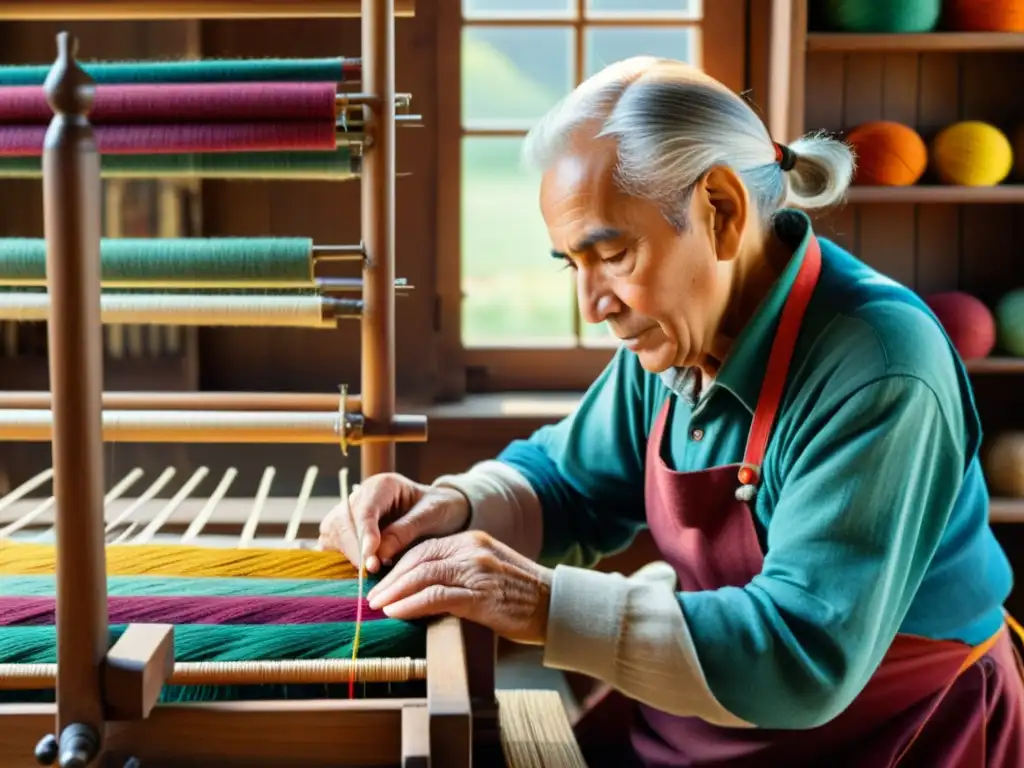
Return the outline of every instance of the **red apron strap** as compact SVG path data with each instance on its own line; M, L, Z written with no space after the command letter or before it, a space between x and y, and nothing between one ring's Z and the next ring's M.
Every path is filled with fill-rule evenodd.
M820 245L812 233L808 240L804 258L782 311L778 327L773 342L753 420L748 436L743 463L738 473L741 486L756 486L760 479L761 468L770 434L778 411L792 358L805 312L815 289L821 270L821 256Z

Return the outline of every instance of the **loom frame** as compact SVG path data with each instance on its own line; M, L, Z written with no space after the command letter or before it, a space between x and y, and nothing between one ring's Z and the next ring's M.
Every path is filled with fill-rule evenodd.
M57 557L58 682L56 704L0 706L0 768L32 765L31 753L45 734L65 735L79 724L93 730L99 745L83 766L122 768L135 757L145 768L251 766L381 766L467 768L473 764L502 765L494 674L496 643L492 632L448 616L428 625L426 696L412 699L385 699L158 704L159 691L173 668L173 626L135 624L108 650L102 490L103 400L101 342L99 332L99 161L79 86L66 77L76 52L73 37L58 35L59 58L51 72L50 103L64 99L57 112L78 116L72 122L55 115L44 152L43 179L47 226L52 430ZM394 22L397 7L411 14L410 0L358 0L362 18L363 93L367 94L367 134L370 138L361 173L364 262L362 391L358 400L365 422L387 425L395 420L395 111ZM101 0L41 3L7 3L0 19L125 19L354 15L355 0L323 2L168 2ZM360 445L362 477L395 470L394 439ZM350 402L344 391L340 399L343 417Z

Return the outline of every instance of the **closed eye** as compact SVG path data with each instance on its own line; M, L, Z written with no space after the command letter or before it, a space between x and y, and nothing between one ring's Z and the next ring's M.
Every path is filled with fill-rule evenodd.
M628 249L624 249L613 255L601 260L606 263L615 263L621 261L628 254Z

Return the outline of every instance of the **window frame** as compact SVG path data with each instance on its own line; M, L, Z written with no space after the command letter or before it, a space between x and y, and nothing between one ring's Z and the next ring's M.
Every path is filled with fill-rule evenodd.
M478 24L479 20L462 18L462 0L436 0L437 80L437 218L435 304L437 399L445 400L457 399L467 394L513 391L584 391L612 358L614 346L542 347L463 347L461 336L461 161L463 134L461 108L461 44L463 24ZM703 0L702 17L688 24L700 28L699 49L704 69L737 93L747 89L750 77L748 60L750 11L747 0ZM581 43L587 27L657 26L680 27L680 19L651 18L586 20L581 17L584 0L575 0L578 13L574 19L484 21L490 26L557 25L575 28L575 78L578 83L585 70L585 58ZM521 136L523 131L473 131L472 135Z

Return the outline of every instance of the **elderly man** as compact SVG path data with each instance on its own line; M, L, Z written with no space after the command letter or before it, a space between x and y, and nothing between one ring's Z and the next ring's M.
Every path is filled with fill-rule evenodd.
M449 613L479 622L516 641L544 645L544 664L597 677L636 703L628 759L643 767L804 765L957 767L1024 765L1024 695L1002 609L1013 575L987 523L987 492L978 459L980 428L966 372L939 324L917 297L814 232L805 210L840 202L855 162L845 144L823 136L804 137L787 147L775 143L748 104L715 81L679 62L642 58L617 63L583 84L534 128L526 143L527 159L543 171L539 204L557 257L575 270L581 314L590 322L606 322L623 344L573 414L464 473L424 486L391 474L374 478L324 524L322 542L358 560L358 530L370 570L395 563L368 598L394 618ZM588 570L603 555L622 549L646 526L666 561L632 578Z

